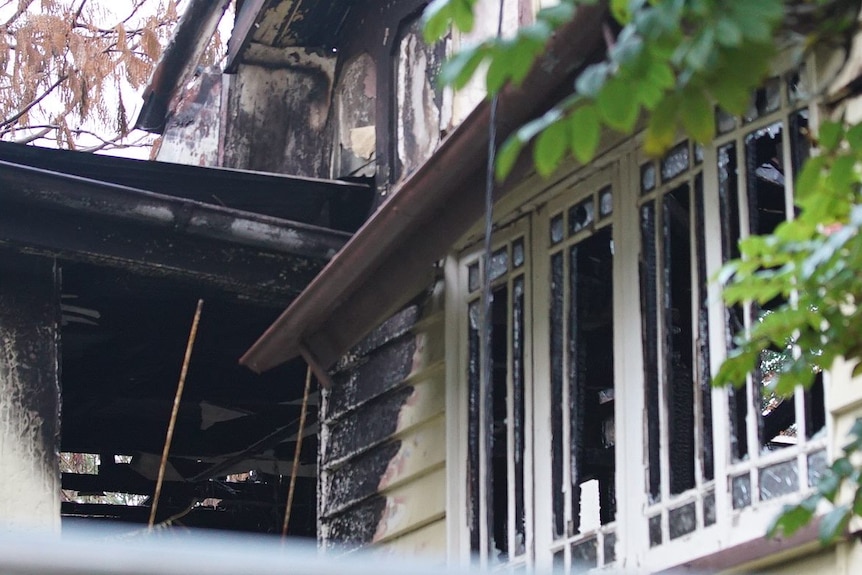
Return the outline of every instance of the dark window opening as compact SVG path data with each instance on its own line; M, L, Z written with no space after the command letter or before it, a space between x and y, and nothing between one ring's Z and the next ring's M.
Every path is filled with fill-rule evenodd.
M670 492L675 495L695 486L694 393L692 363L692 291L689 206L690 202L690 187L685 184L665 194L663 199L664 269L664 280L665 339L667 348L665 354L669 451L669 468Z
M583 241L571 247L569 253L569 277L570 295L569 318L569 401L571 433L571 464L573 521L572 532L580 532L586 510L582 508L580 499L586 483L592 482L592 488L597 489L599 521L603 525L614 521L616 507L614 483L614 393L612 237L610 227L605 227Z
M642 335L644 359L645 392L647 427L647 470L649 494L651 504L661 500L660 429L658 353L658 300L656 275L657 271L657 258L655 240L655 207L653 202L648 202L641 207L641 249L640 268L642 323Z

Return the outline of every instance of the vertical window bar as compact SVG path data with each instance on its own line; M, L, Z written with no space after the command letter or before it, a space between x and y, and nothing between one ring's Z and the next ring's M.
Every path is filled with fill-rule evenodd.
M700 425L702 465L701 470L703 479L707 481L714 479L714 465L713 444L710 365L708 304L705 241L704 195L702 173L695 176L695 215L697 278L698 299L697 344L698 361L697 380L700 390L700 398L701 418Z
M585 413L582 385L585 358L584 347L580 340L581 328L585 318L579 317L582 310L579 285L580 264L578 255L580 247L577 243L569 249L569 306L568 339L569 412L570 438L570 465L571 533L581 533L581 511L580 506L581 490L580 486L582 473L580 466L583 459L585 436Z
M512 548L514 555L521 555L525 553L526 536L525 523L524 475L525 465L525 440L524 355L524 309L525 295L524 276L519 276L513 281L512 310L512 392L514 461L514 544Z
M663 200L663 217L664 263L663 267L665 344L665 386L667 397L667 420L670 493L675 495L695 486L694 396L692 354L692 279L690 241L690 190L687 183L665 194Z
M647 446L648 484L651 503L661 500L660 431L658 353L658 341L657 260L655 241L656 228L654 203L650 201L641 207L641 250L640 273L641 289L642 329L647 427Z
M480 302L470 303L468 311L469 322L468 329L468 385L467 428L468 446L467 469L467 490L468 498L467 505L468 515L467 520L470 536L470 550L477 554L480 550L481 537L480 528L480 502L481 498L480 481L480 443L481 439L480 428L480 333L481 317Z
M552 446L551 447L552 492L554 531L556 538L566 535L563 484L563 357L564 282L564 263L562 251L551 255L550 334L550 355L551 377L550 385Z
M491 308L492 320L491 345L492 364L491 385L485 398L486 404L490 409L490 416L486 422L487 456L490 462L487 484L488 520L490 537L489 550L503 560L510 558L511 552L509 545L509 458L510 450L507 417L509 397L508 389L509 347L509 299L508 286L504 284L494 290Z

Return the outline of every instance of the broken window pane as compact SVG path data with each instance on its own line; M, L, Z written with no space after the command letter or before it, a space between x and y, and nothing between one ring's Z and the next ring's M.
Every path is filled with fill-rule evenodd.
M658 331L657 272L657 257L655 243L655 208L653 202L648 202L641 207L641 255L640 268L643 344L644 356L646 416L647 422L648 476L650 503L659 502L661 490L660 437L659 389L658 370Z
M669 511L669 535L671 540L678 538L694 531L696 527L696 507L694 502Z
M782 122L777 122L750 133L745 138L747 190L749 209L749 233L759 235L772 233L778 225L786 219L785 182L782 160L783 156L782 141Z
M788 100L791 105L811 98L812 92L806 67L803 65L795 71L786 75L787 93Z
M749 109L743 116L744 123L749 123L756 119L778 110L781 102L781 80L777 77L772 77L766 81L765 85L757 90L753 96Z
M799 483L798 468L796 460L792 460L772 465L764 468L760 470L760 498L763 502L782 495L796 492L799 488Z
M572 235L585 229L594 221L595 217L594 210L593 199L590 197L569 209L568 215L569 219L569 234Z
M746 474L731 478L731 492L733 509L740 509L751 505L751 482L750 477L746 472Z
M689 168L690 164L689 142L685 141L671 149L661 162L661 171L662 181L665 182L681 174Z

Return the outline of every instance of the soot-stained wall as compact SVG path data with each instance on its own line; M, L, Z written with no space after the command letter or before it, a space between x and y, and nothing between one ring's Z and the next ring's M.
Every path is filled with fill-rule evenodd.
M332 374L332 387L322 393L319 465L319 539L326 549L349 550L375 544L391 551L443 553L445 546L445 454L442 290L438 288L394 316L374 331L336 366Z

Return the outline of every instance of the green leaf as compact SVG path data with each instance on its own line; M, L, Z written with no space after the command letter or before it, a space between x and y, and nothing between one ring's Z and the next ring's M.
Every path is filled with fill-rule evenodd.
M472 31L474 23L473 0L452 0L452 19L458 29L465 33Z
M716 38L719 43L725 46L732 47L736 47L740 45L743 39L741 30L737 23L732 19L726 16L721 16L716 23Z
M846 505L842 505L834 508L823 517L819 526L818 535L821 544L826 545L834 541L843 535L851 515L851 509Z
M482 45L479 45L461 49L449 59L443 63L439 76L440 82L445 85L450 85L456 89L462 89L470 80L473 76L477 68L488 54Z
M653 156L660 156L672 146L676 138L677 126L677 97L670 96L664 98L653 111L647 130L644 143L644 148L647 153Z
M827 152L834 151L838 146L841 140L843 133L843 128L840 123L828 121L824 121L820 126L818 136L818 142L821 149Z
M568 21L574 16L575 8L573 4L565 2L560 2L559 4L545 8L542 8L536 15L537 20L542 20L547 22L554 26L558 26Z
M515 134L508 138L498 150L496 154L495 171L495 175L498 182L503 182L509 174L514 166L523 148L524 144Z
M571 115L569 119L569 131L571 139L570 143L573 154L578 161L585 164L592 160L600 141L601 129L597 110L591 105L586 105L578 108Z
M825 165L826 157L822 156L818 156L807 159L799 176L797 179L795 190L797 202L813 195L817 190L822 171Z
M588 67L580 74L575 83L575 87L578 93L591 98L596 98L602 90L610 70L608 63L598 63Z
M426 42L430 44L436 41L446 34L451 20L451 3L459 0L435 0L428 5L422 16L423 22L423 35Z
M781 535L789 537L796 533L798 530L808 524L813 516L813 510L810 510L800 505L786 505L782 510L779 515L775 517L767 530L767 537L772 538Z
M538 135L533 151L535 166L538 172L541 176L546 177L555 171L565 154L568 145L567 128L566 122L561 119L550 125Z
M613 78L607 82L596 100L596 104L600 115L607 125L621 132L628 133L632 131L637 120L640 109L638 98L632 97L635 89L630 83L618 78Z
M711 141L715 133L715 123L713 107L705 94L701 90L691 89L685 92L681 99L680 115L683 125L692 137L703 144Z
M846 139L852 150L857 153L862 152L862 123L853 126L846 132Z

